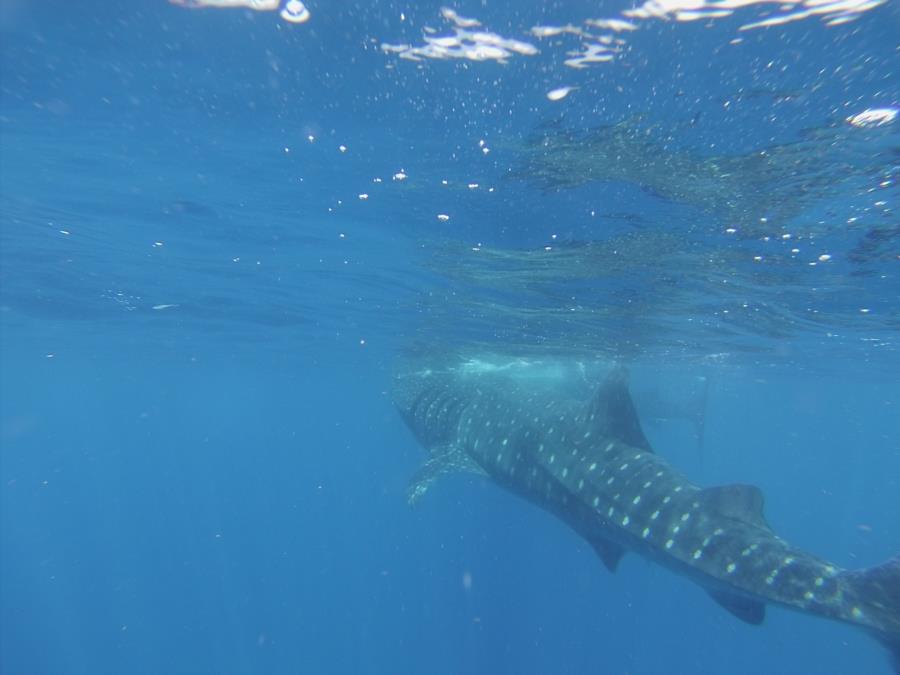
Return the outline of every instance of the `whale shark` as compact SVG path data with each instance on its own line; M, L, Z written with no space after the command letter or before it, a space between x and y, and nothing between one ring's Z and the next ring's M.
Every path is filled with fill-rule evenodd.
M645 436L629 391L626 368L614 367L593 386L582 362L545 361L494 354L475 358L458 354L437 358L412 356L402 359L394 377L393 401L415 438L428 452L428 458L409 483L408 500L417 503L440 476L453 471L469 471L485 476L512 493L554 514L592 545L605 566L613 573L626 551L640 555L700 584L721 607L748 624L762 624L769 604L859 626L886 646L894 670L900 674L900 555L871 569L847 570L794 546L775 534L764 519L762 490L752 485L736 484L701 488L656 454Z

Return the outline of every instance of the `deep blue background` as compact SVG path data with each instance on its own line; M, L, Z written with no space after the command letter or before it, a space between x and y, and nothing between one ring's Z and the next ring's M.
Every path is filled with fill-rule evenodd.
M428 672L442 673L887 672L879 647L850 628L771 608L764 627L746 627L719 609L696 586L631 556L614 576L605 571L589 547L555 520L474 477L451 477L436 486L416 511L404 504L405 481L419 462L419 452L390 407L387 359L374 352L334 360L215 349L192 362L145 358L135 352L107 353L75 333L64 357L46 360L30 345L4 340L2 493L3 673L159 673ZM710 407L706 457L701 464L687 429L647 427L656 448L705 484L744 480L761 486L768 497L767 515L777 532L843 565L874 564L896 552L896 386L869 384L848 392L843 379L751 378L742 374L718 381Z
M414 511L405 505L404 486L423 457L389 402L391 365L420 320L418 293L440 283L415 263L420 242L437 238L531 246L562 228L572 239L594 237L584 194L517 194L515 199L433 189L438 179L500 181L505 140L559 114L543 95L559 84L579 83L566 114L587 126L649 111L659 120L683 121L704 110L702 136L734 149L824 121L823 112L864 96L868 106L896 104L896 79L889 80L897 8L885 8L841 32L806 23L748 35L744 52L716 52L734 29L663 25L634 35L631 65L575 74L560 71L558 52L508 64L405 64L387 70L376 41L417 40L422 24L439 25L438 3L314 5L310 24L291 28L272 16L239 11L191 11L149 2L4 3L0 185L3 209L0 400L0 672L11 675L266 673L887 673L880 647L853 629L772 608L763 627L744 627L687 582L631 556L610 576L587 545L546 514L473 477L449 476ZM896 495L900 492L899 362L891 342L865 363L851 355L822 364L819 334L784 344L792 359L764 369L757 358L699 370L712 379L705 454L699 457L688 429L676 421L647 427L655 449L701 483L751 482L765 490L769 522L785 537L846 567L876 564L900 550ZM800 90L824 70L867 60L873 65L763 119L752 109L721 112L721 99L749 82ZM540 22L564 23L618 11L585 3L460 6L507 35ZM637 363L635 385L653 386L695 371ZM626 185L588 196L602 203L641 194ZM401 167L410 174L407 190L389 180ZM476 143L482 137L497 149L485 158ZM433 217L451 211L450 228Z

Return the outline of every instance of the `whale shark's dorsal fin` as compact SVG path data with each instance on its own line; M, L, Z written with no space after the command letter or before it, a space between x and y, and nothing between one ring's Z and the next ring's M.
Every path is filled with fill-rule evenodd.
M605 381L601 384L588 404L586 412L588 422L594 433L602 437L616 439L638 449L649 452L654 452L644 434L627 385L628 374L624 367L616 367L610 372Z
M415 505L424 495L433 482L445 474L460 471L466 471L485 476L484 470L464 451L455 444L451 443L437 446L431 449L429 457L411 478L407 491L407 500L410 505Z
M757 486L742 484L732 484L728 485L711 487L701 491L700 496L711 510L719 514L756 526L770 529L763 513L764 498L761 490Z

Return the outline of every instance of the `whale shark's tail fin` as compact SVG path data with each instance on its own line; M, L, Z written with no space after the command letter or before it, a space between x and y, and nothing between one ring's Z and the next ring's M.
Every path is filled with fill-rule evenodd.
M845 572L847 583L860 606L853 609L855 622L864 625L888 650L894 671L900 675L900 555L881 565L865 569Z

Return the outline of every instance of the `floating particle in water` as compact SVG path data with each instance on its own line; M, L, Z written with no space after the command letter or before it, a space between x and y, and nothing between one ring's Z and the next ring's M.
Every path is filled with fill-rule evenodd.
M281 18L286 21L292 23L304 23L310 19L311 14L304 4L301 0L289 0L282 9L280 13Z
M562 87L549 91L545 96L551 101L558 101L563 99L576 89L576 87L565 86L567 87Z
M480 26L481 22L476 19L464 17L460 15L452 9L447 7L442 7L440 11L443 18L462 28L470 28Z
M879 108L875 109L867 109L862 112L852 116L848 117L846 121L853 126L864 128L881 126L892 123L896 118L898 114L898 110L893 108Z

